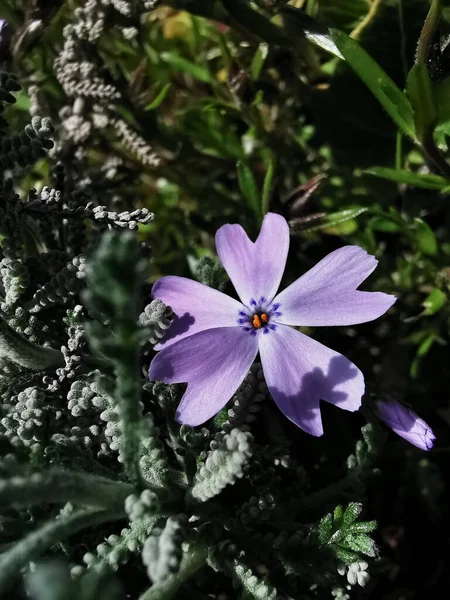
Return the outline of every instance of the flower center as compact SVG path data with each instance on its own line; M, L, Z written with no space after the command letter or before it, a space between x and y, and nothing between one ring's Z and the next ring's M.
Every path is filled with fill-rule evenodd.
M276 324L270 322L272 317L277 317L282 315L279 311L280 306L277 302L273 304L262 297L257 302L253 297L250 301L248 306L243 306L239 312L238 323L245 331L255 335L261 330L266 334L271 330L276 330Z
M253 315L252 324L254 328L259 329L264 325L262 324L267 324L269 321L269 317L266 313L262 312L264 313L256 313Z

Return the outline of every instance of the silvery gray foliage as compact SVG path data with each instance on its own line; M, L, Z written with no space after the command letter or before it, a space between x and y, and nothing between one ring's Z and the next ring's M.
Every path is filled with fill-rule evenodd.
M154 152L149 144L121 118L112 119L112 124L125 147L133 154L134 154L143 165L154 167L158 166L161 162L160 157Z
M155 299L143 309L144 310L139 317L139 321L146 329L148 333L148 338L151 344L155 344L159 342L167 332L171 324L173 316L173 313L170 307L165 306L160 300Z
M28 307L31 313L36 313L51 306L59 304L65 304L74 296L79 292L82 286L81 282L84 278L84 272L86 261L85 256L77 256L72 259L64 268L47 283L36 291Z
M142 560L147 569L148 577L155 583L159 583L178 571L182 555L182 544L184 537L184 525L186 521L186 515L180 515L169 517L162 528L155 527L145 542L142 551Z
M109 12L116 11L129 20L129 26L123 27L124 37L136 36L135 21L145 12L154 9L156 2L136 0L88 0L83 6L74 9L75 23L66 25L63 32L64 38L64 46L55 61L55 74L68 98L73 99L72 103L61 110L59 115L62 143L59 150L71 143L82 144L93 134L93 129L113 129L124 147L145 166L156 167L162 160L153 150L148 141L119 115L115 108L122 95L112 77L105 72L104 65L100 66L92 57L92 53L86 51L86 46L93 45L101 38Z
M46 156L46 151L53 147L53 142L49 139L52 132L52 126L49 119L36 116L32 117L31 124L26 125L22 132L11 137L4 137L1 139L0 154L0 165L4 168L13 168L16 164L22 167L33 164L39 159Z
M229 434L225 434L221 442L217 448L210 451L203 466L199 470L196 475L194 485L191 491L192 499L199 501L205 501L220 493L226 486L235 482L235 480L243 476L243 468L250 458L251 454L252 435L248 432L234 428Z
M28 271L25 264L23 249L19 239L4 237L1 243L1 250L2 258L0 262L0 272L2 277L3 285L5 293L3 301L5 305L14 305L20 297L23 292L26 288L28 283Z

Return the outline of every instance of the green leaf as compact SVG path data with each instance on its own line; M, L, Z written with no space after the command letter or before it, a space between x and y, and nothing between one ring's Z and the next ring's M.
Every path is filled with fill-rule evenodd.
M435 104L431 79L426 66L423 62L417 62L411 69L408 75L407 86L408 94L413 108L415 127L418 139L423 140L428 131L432 130L437 119L437 110Z
M30 108L31 104L31 102L29 98L23 90L18 90L20 91L15 92L15 96L16 100L15 108L20 110L23 111L28 112Z
M283 17L284 27L296 43L299 31L307 39L319 47L340 59L345 59L332 39L330 29L303 11L288 5L279 10Z
M354 40L342 31L324 26L294 7L289 6L280 10L284 17L285 26L292 36L300 31L308 39L326 51L346 61L347 63L368 87L403 133L415 140L415 129L413 109L407 97L387 74L369 54Z
M313 231L325 229L334 227L344 222L349 221L355 218L361 214L369 210L367 207L355 207L342 210L337 212L331 213L321 218L319 223L315 223L310 226L306 225L301 229L304 231Z
M351 524L358 518L362 511L362 504L353 502L348 505L345 511L343 519L343 527L347 528Z
M262 194L262 212L264 216L269 210L270 197L272 182L275 170L275 158L271 155L269 159L266 174L264 180Z
M364 171L364 172L381 178L422 188L437 190L442 190L449 185L448 180L438 175L432 174L420 174L405 170L400 170L382 167L373 167Z
M251 170L244 162L240 161L237 164L238 181L240 189L243 195L259 220L261 216L261 207L259 194L255 179Z
M211 76L207 68L198 65L186 59L175 52L169 51L160 53L161 60L171 66L174 71L187 73L193 77L206 83L210 83L212 81Z
M340 527L344 516L344 511L343 506L339 505L335 507L333 516L334 522L334 526L336 527Z
M155 109L158 108L165 98L170 88L171 84L167 83L160 91L157 95L152 102L147 105L144 110L146 111L150 111Z
M333 530L333 519L331 514L326 514L321 520L318 527L318 532L319 542L322 544L327 544L331 537Z
M335 545L333 548L337 558L344 563L348 565L355 562L359 560L360 558L359 554L343 546L339 545Z
M344 542L349 549L366 555L371 557L375 557L377 553L377 548L375 543L369 535L363 534L359 534L357 535L350 535L346 537Z
M289 46L289 40L285 35L281 27L277 26L264 16L252 8L247 0L222 0L221 4L229 14L231 20L231 24L236 27L243 27L266 42L276 45Z
M355 523L349 526L347 530L347 533L369 533L375 530L377 526L377 522L375 521L366 521L368 522L363 522Z
M259 77L265 61L267 57L268 53L268 44L262 42L258 47L252 60L250 68L251 78L256 81Z
M425 308L424 315L432 315L436 313L445 305L447 298L445 294L439 289L435 287L430 293L427 297L422 304Z
M417 355L418 357L422 357L426 355L428 353L436 339L436 337L433 333L428 336L425 339L420 345L417 351Z
M429 225L420 218L416 218L414 219L417 229L416 231L417 235L417 241L419 250L424 254L428 256L436 256L438 252L438 247L435 235Z
M446 77L444 80L438 83L434 84L433 92L438 115L438 122L441 124L450 122L450 77Z
M411 138L415 140L415 131L413 110L406 96L386 73L377 63L357 42L341 31L334 29L330 29L331 38L349 65L367 86L399 128Z
M396 233L400 231L401 227L396 223L392 220L387 217L382 216L378 216L371 219L370 224L370 228L374 231L380 231L386 233Z

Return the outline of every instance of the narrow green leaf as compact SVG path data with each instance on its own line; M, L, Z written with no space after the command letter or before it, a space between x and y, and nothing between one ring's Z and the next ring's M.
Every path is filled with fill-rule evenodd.
M436 336L433 334L428 335L425 339L420 345L416 353L417 357L423 357L428 353L436 339Z
M327 544L329 541L332 534L333 528L333 519L331 514L326 514L321 520L318 527L318 532L319 542L322 544Z
M211 83L211 75L207 69L188 60L175 52L169 51L160 53L160 59L171 66L174 71L185 72L197 79L207 83Z
M362 512L362 504L353 502L348 505L345 511L343 519L343 527L347 527L355 521Z
M321 218L319 223L315 222L308 226L307 224L301 229L304 231L313 231L325 229L330 228L336 226L341 223L352 220L361 214L367 211L369 209L366 207L355 207L342 210L337 212L331 213Z
M326 51L346 61L349 65L367 86L399 128L411 138L415 140L415 130L413 110L407 97L387 74L369 54L354 40L342 31L322 25L302 11L291 6L286 6L281 11L284 17L284 23L292 38L300 32L308 39Z
M382 167L373 167L364 171L365 173L389 180L410 185L427 189L442 190L447 186L448 188L449 182L445 178L434 174L421 174L412 172L405 170L400 170Z
M417 237L417 241L419 250L424 254L428 256L436 256L438 252L438 247L435 235L431 228L426 222L419 218L415 219Z
M415 140L415 131L413 110L406 96L386 73L368 53L357 42L341 31L334 29L330 29L331 38L349 65L367 86L399 128L411 138Z
M270 197L272 182L275 170L275 161L273 156L270 156L268 163L266 174L264 180L262 194L262 212L264 216L269 210Z
M434 288L427 297L422 304L425 308L424 315L432 315L438 312L445 305L447 298L445 294L439 288Z
M371 557L375 557L377 553L377 548L375 542L371 538L371 537L365 534L360 534L356 535L350 535L345 538L345 544L351 551L359 552Z
M303 35L310 41L319 47L341 59L345 59L332 39L329 28L316 20L305 12L290 5L287 5L279 10L283 17L284 26L295 42L299 32Z
M167 83L160 91L157 95L152 102L147 105L144 110L146 111L150 111L155 109L158 108L165 98L170 88L171 84Z
M263 40L274 45L289 46L289 41L281 27L276 25L260 13L252 8L247 0L222 0L221 3L228 13L231 20L231 24L235 26L245 27L249 31Z
M240 161L237 164L238 181L240 189L243 195L259 220L261 216L261 210L259 194L255 179L251 170L244 162Z
M340 527L341 526L344 515L344 511L343 506L339 505L335 507L333 515L334 522L334 526L336 527Z
M344 563L348 565L355 562L359 560L360 558L359 554L343 546L339 545L335 545L333 548L337 558Z
M369 533L375 530L377 526L377 522L375 521L366 521L368 522L363 522L355 523L349 526L347 530L347 533Z
M424 139L426 133L432 130L437 119L437 111L434 99L431 79L425 64L421 62L417 62L411 69L408 75L407 84L408 95L413 108L415 127L417 136L420 140Z
M268 54L268 44L262 42L258 47L252 60L250 68L251 78L256 81L259 77Z

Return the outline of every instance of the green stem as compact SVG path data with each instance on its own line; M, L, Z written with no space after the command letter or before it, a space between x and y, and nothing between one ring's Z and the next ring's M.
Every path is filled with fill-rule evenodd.
M92 510L82 510L75 512L70 515L49 521L25 537L0 556L0 594L3 594L20 574L20 570L27 566L30 561L34 561L55 543L89 527L121 519L124 515L124 510L120 511Z
M366 15L362 20L353 30L350 34L350 37L357 40L360 36L363 31L368 27L377 16L383 0L372 0L372 3Z
M179 571L175 574L171 576L163 582L154 585L150 588L141 596L139 600L169 600L175 597L182 584L188 580L201 568L205 565L208 553L207 548L203 543L199 542L193 547L192 545L185 551L181 562Z
M114 395L119 411L122 428L122 446L121 451L125 470L130 481L139 486L142 486L142 479L140 469L140 444L142 425L142 421L139 403L140 397L140 382L137 352L137 347L130 348L129 356L126 362L123 358L121 363L116 365L116 386Z
M429 162L433 166L445 177L449 179L450 177L450 165L446 161L440 150L438 148L434 140L432 131L425 132L421 141L421 148Z
M64 358L62 353L58 350L40 346L33 344L10 327L3 317L0 314L0 356L7 358L19 365L25 368L38 371L60 366L64 366Z
M416 62L421 62L425 63L427 62L434 33L438 25L440 19L442 6L441 5L441 0L433 0L422 30L417 47L416 58Z
M396 138L396 143L395 162L395 166L396 170L400 170L403 169L403 139L401 131L397 131Z
M84 473L55 468L41 474L34 474L30 477L16 477L5 480L0 480L0 505L8 505L16 508L29 506L43 503L48 504L69 502L115 510L122 510L126 497L134 492L134 487L129 484L98 476L89 475Z

